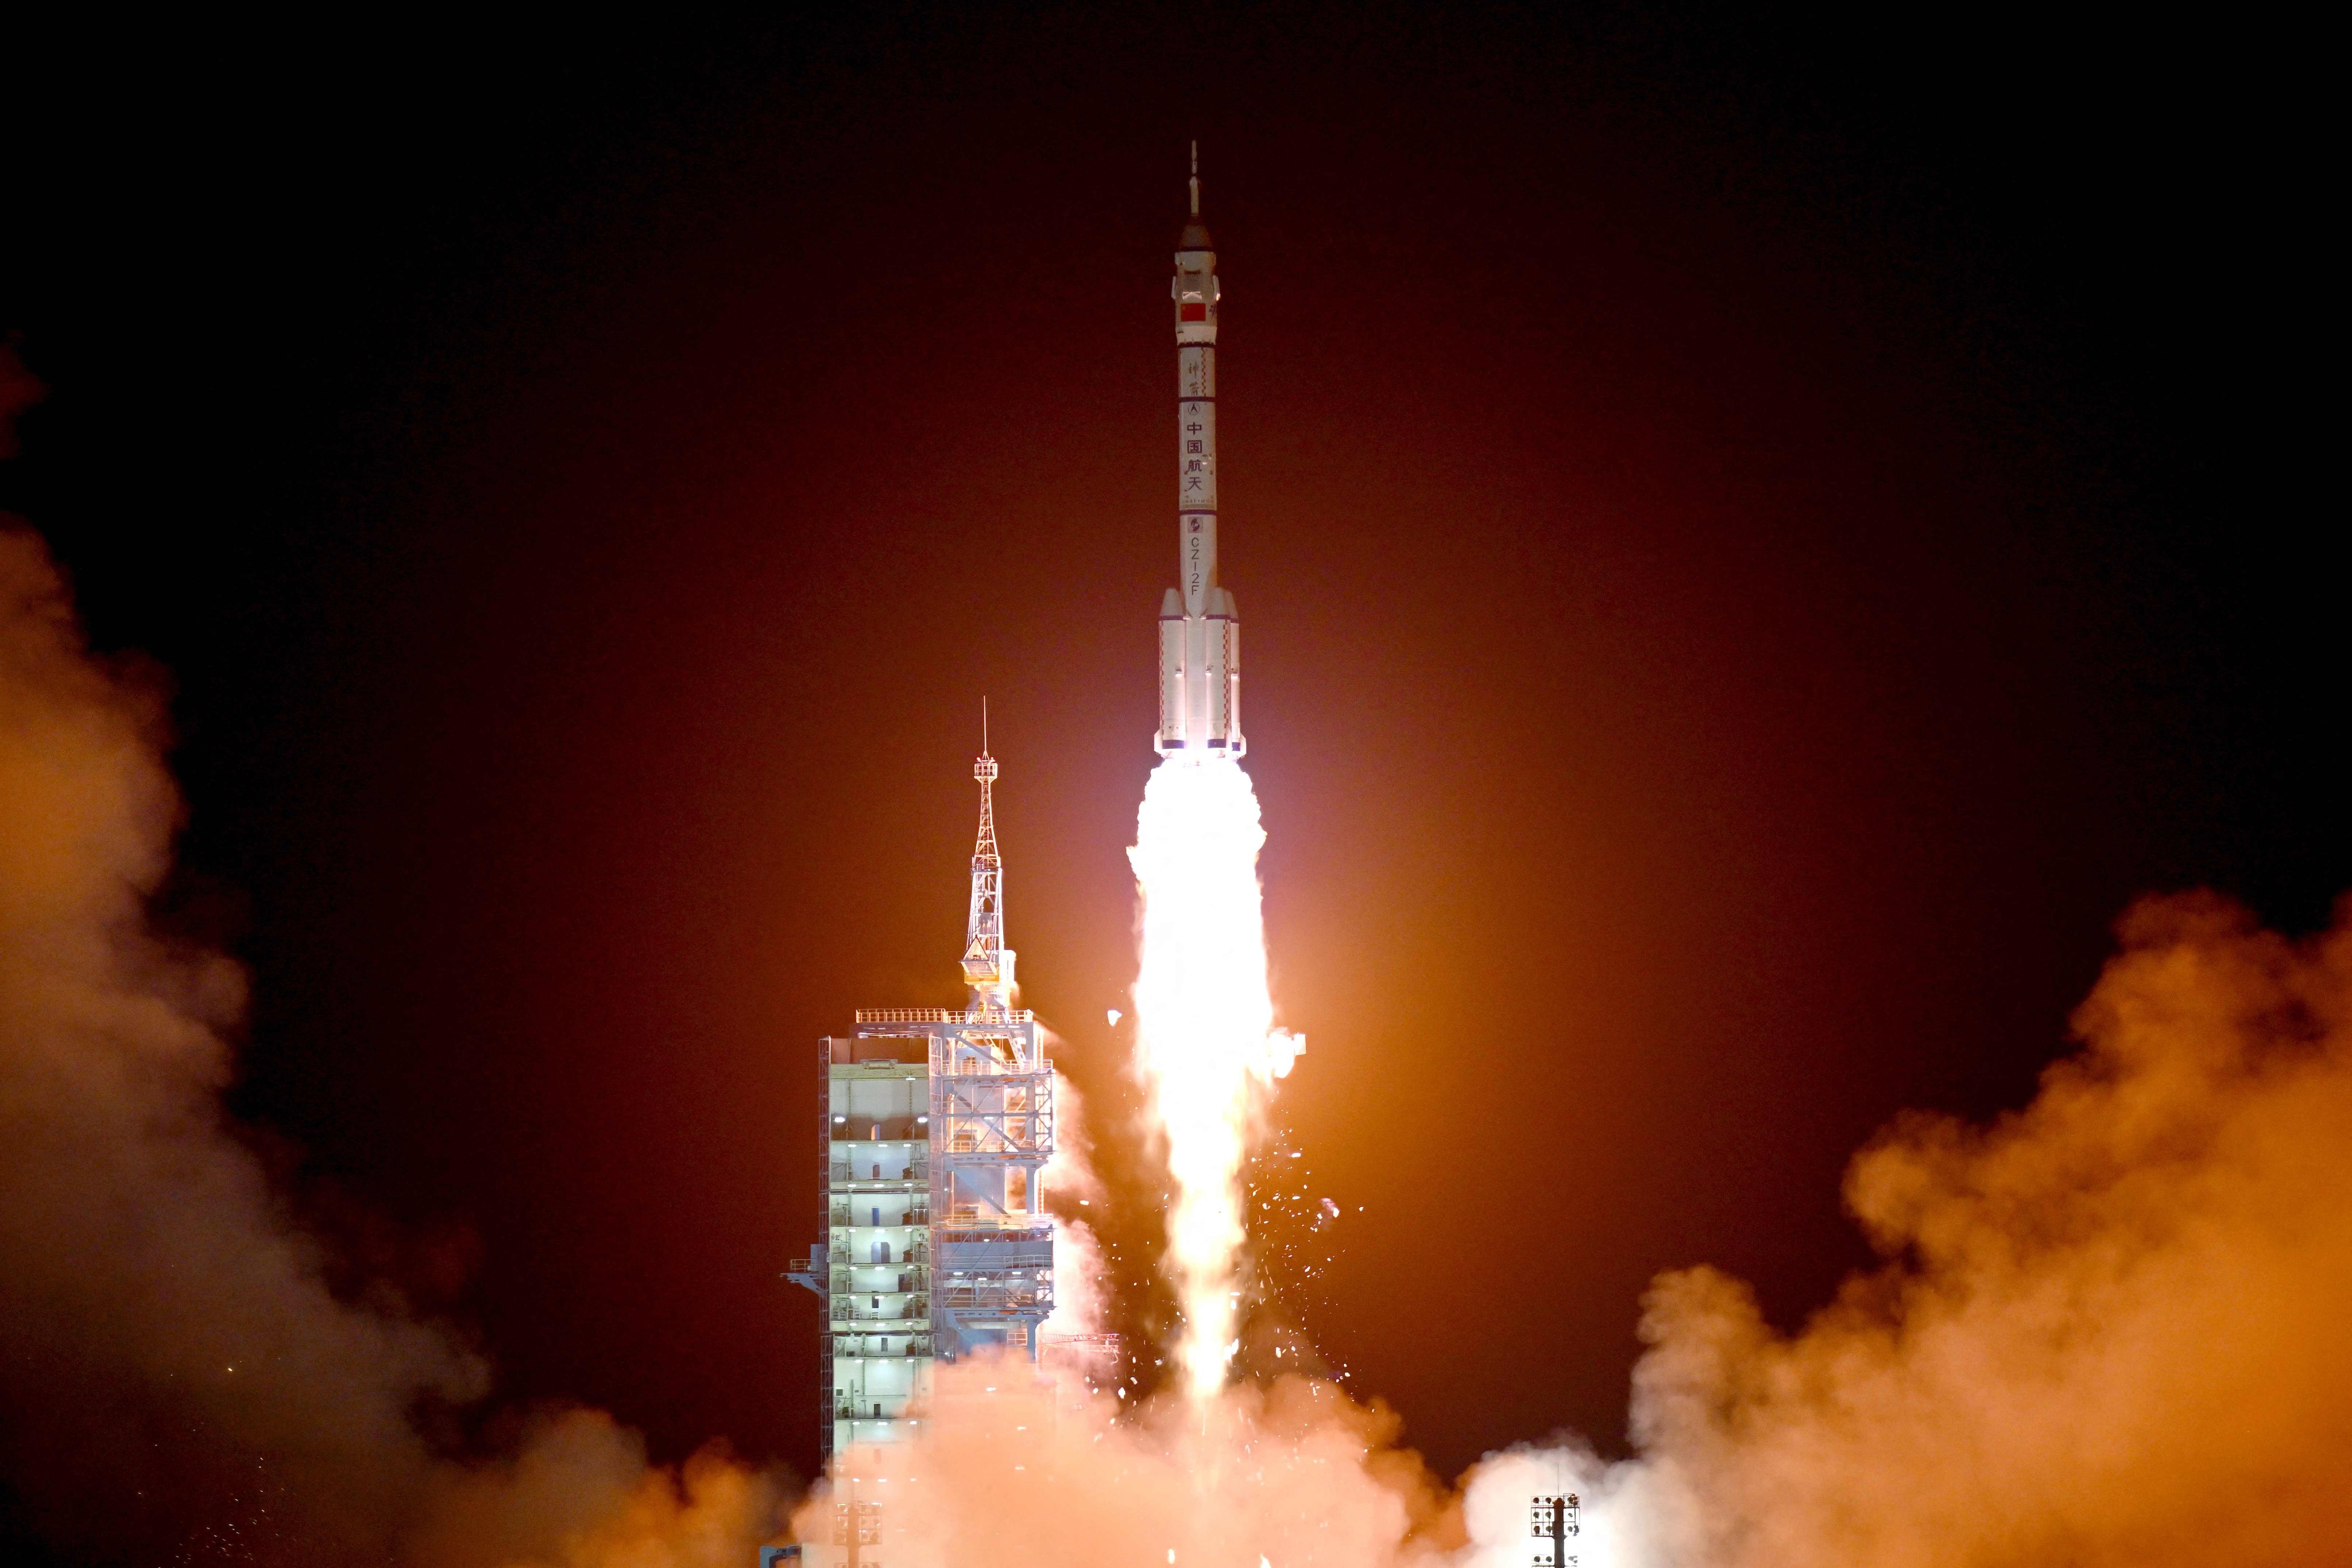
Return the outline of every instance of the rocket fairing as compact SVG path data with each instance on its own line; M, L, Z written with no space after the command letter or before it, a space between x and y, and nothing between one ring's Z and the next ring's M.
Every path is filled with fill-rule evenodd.
M1165 592L1160 615L1160 725L1155 746L1161 755L1241 756L1246 747L1239 724L1239 624L1234 596L1216 583L1217 525L1215 359L1220 289L1212 239L1200 217L1196 142L1190 183L1191 216L1181 231L1171 284L1178 351L1180 585Z

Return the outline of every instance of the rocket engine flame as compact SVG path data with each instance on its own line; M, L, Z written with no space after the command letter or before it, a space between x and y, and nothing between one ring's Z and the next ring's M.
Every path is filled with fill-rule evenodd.
M1140 966L1134 991L1137 1019L1136 1063L1165 1145L1173 1185L1166 1266L1178 1289L1185 1319L1175 1354L1187 1388L1196 1398L1213 1395L1223 1383L1236 1323L1234 1298L1244 1234L1239 1175L1275 1082L1289 1071L1304 1041L1274 1026L1256 861L1265 837L1250 778L1232 760L1179 756L1162 761L1149 780L1129 858L1139 882Z

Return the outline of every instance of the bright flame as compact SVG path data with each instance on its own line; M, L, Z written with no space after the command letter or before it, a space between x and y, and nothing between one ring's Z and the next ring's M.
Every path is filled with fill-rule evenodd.
M1138 1066L1166 1141L1172 1183L1167 1264L1181 1300L1185 1321L1175 1354L1190 1394L1204 1398L1222 1386L1236 1335L1238 1265L1244 1233L1239 1177L1247 1145L1275 1081L1287 1073L1302 1045L1296 1037L1274 1028L1255 859L1265 839L1251 781L1233 760L1170 758L1153 771L1139 811L1138 841L1129 852L1140 895L1140 967L1135 988Z

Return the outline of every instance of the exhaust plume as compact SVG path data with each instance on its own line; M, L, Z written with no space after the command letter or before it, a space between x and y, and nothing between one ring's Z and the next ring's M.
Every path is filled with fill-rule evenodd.
M1202 1397L1223 1385L1235 1334L1238 1273L1244 1234L1240 1171L1275 1082L1289 1071L1302 1042L1273 1025L1256 860L1265 837L1252 782L1232 760L1164 759L1149 779L1130 860L1139 883L1140 963L1135 988L1137 1066L1150 1097L1150 1113L1166 1142L1172 1190L1165 1265L1177 1288L1184 1319L1175 1354L1184 1383Z

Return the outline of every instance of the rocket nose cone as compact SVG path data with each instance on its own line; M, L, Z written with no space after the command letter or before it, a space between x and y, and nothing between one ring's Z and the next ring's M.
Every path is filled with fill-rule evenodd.
M1213 245L1207 227L1195 216L1189 219L1181 230L1178 248L1181 250L1213 250Z

